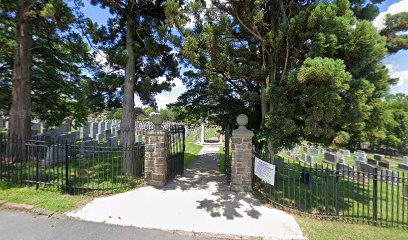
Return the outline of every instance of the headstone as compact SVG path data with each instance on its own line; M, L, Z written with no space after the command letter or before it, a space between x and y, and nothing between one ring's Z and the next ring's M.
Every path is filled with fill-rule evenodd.
M377 167L369 164L364 163L360 163L360 170L361 172L369 174L371 177L372 175L373 174L377 173Z
M97 138L96 137L97 132L98 134L98 122L92 122L90 125L90 130L89 137L93 139Z
M105 129L105 123L103 122L98 122L98 133L96 134L103 134L103 132Z
M60 124L60 129L64 132L66 133L71 131L71 125L72 121L68 119L65 119L61 125Z
M378 161L382 161L383 160L383 156L382 155L374 154L374 160Z
M325 152L323 162L330 164L334 164L333 165L337 163L337 160L336 155L328 152Z
M354 171L353 167L346 164L338 163L337 165L337 169L339 172L339 174L347 177L352 177L354 173Z
M389 161L384 160L379 162L378 161L378 165L382 168L384 168L388 169L390 165Z
M84 125L86 126L80 127L79 138L83 140L88 138L89 136L89 130L90 130L88 125Z
M314 165L315 163L315 157L313 156L307 155L306 158L306 162L311 165Z
M408 184L407 182L404 186L404 193L403 198L406 200L408 200Z
M403 158L403 162L399 164L398 163L398 168L404 170L408 171L408 156L404 156Z
M351 156L351 154L349 150L343 150L343 152L342 152L345 157L347 157Z
M112 136L110 128L105 130L104 131L104 139L106 139L106 140Z
M407 165L408 165L408 156L404 156L403 159L403 163Z
M393 183L398 184L398 180L399 174L397 172L387 169L381 169L381 174L380 176L382 181L390 183Z
M97 135L96 133L96 140L99 142L103 142L104 138L104 134L102 134L98 133Z
M367 154L363 151L359 150L354 153L356 157L357 155L360 159L361 160L365 161L367 157Z
M337 159L343 158L344 160L345 157L342 153L338 152L336 152L336 155Z
M56 166L56 165L65 163L66 157L66 153L65 146L64 144L60 144L56 143L58 144L53 144L45 147L46 150L45 159L43 159L42 164L43 166L48 167Z
M376 166L377 165L377 161L373 159L369 158L368 157L367 162L368 164Z
M301 160L305 162L306 162L307 157L308 155L304 153L302 153L301 156Z
M408 165L404 164L398 164L398 168L404 170L408 171Z
M319 149L315 148L311 148L310 150L310 154L314 155L318 155L316 156L320 155L320 153Z
M98 145L97 141L93 140L87 140L89 141L84 141L80 142L80 155L83 157L87 157L91 156L96 153L97 145Z
M346 164L346 162L344 158L339 158L337 161L337 162L342 164Z
M112 136L108 138L107 141L108 147L117 147L118 145L118 138L116 136Z

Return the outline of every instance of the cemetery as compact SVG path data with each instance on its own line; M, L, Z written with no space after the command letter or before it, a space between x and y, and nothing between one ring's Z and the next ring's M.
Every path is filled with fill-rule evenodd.
M3 0L0 9L0 217L11 218L18 216L12 209L46 216L45 223L75 220L101 223L102 233L110 232L107 224L135 227L143 233L131 237L144 239L146 231L170 239L220 238L224 239L358 239L362 238L407 239L408 213L408 0L265 1L251 0L142 0ZM18 223L28 223L31 216L22 214L28 221L7 220L0 224L0 233L23 239ZM69 223L62 230L48 229L50 237L75 231ZM38 232L41 226L29 223L29 227ZM343 233L326 229L324 222ZM361 228L358 233L349 229Z
M405 225L407 220L406 212L408 207L406 201L408 194L408 172L398 167L406 162L406 156L402 160L394 160L386 161L383 156L375 154L368 154L360 150L352 153L348 150L335 151L311 145L304 144L295 146L292 150L283 150L274 161L278 173L275 179L279 184L272 187L257 179L255 185L258 191L270 201L290 209L330 218L339 218L349 221L364 222L382 225ZM260 151L256 154L262 155Z
M42 185L56 187L72 194L82 194L87 193L92 195L121 192L131 189L143 183L144 176L145 140L145 133L154 129L154 124L150 121L135 121L135 143L131 146L122 146L120 139L120 121L114 120L89 122L77 130L68 125L50 129L44 129L41 122L32 122L32 138L26 142L18 141L8 138L6 134L0 135L0 159L6 159L10 145L24 145L26 154L24 161L7 164L7 161L0 161L0 180L10 182L35 185L37 188ZM184 130L187 134L183 126L183 132L172 135L169 141L171 154L177 154L182 151ZM123 159L128 154L133 159L130 174L125 173ZM165 122L162 126L169 130L173 128L174 123Z

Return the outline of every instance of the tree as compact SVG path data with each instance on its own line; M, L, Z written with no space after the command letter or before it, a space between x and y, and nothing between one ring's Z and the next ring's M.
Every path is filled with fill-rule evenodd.
M395 81L388 78L387 71L380 62L386 53L385 41L368 21L358 19L355 14L357 3L353 3L353 9L348 1L342 0L331 2L309 1L226 1L222 3L216 1L209 7L199 1L179 6L176 1L168 0L167 5L167 25L176 27L180 33L180 37L171 40L178 47L185 60L195 68L195 79L184 78L188 83L192 91L198 92L199 79L230 90L235 98L245 103L252 110L249 115L260 113L256 118L263 129L257 135L258 140L267 141L269 150L273 154L274 150L284 146L288 147L303 139L329 144L343 132L350 133L350 143L359 140L376 102L388 91L389 85ZM341 80L326 70L331 70L343 76ZM229 106L229 112L234 111L241 106ZM187 25L189 19L194 19L194 27ZM323 83L334 87L327 89ZM313 71L314 67L321 71ZM363 19L364 14L358 16Z
M394 53L402 49L408 50L408 12L403 12L395 14L391 15L392 14L387 14L385 21L386 27L380 31L382 35L386 36L387 40L387 46L390 53Z
M164 1L150 1L144 0L140 1L132 0L123 1L111 0L92 0L91 3L95 5L98 4L103 8L108 8L113 15L109 20L107 26L98 27L96 24L88 24L88 32L92 35L93 41L102 51L106 57L107 63L113 74L108 76L116 77L121 81L117 81L112 85L107 83L115 89L121 88L122 104L121 141L124 146L132 146L135 141L134 93L138 93L143 102L155 105L154 96L157 92L170 89L172 85L171 80L178 75L177 62L171 48L165 42L162 37L167 30L164 25L165 18L164 9ZM125 172L131 176L133 167L133 151L124 151L123 159ZM124 85L118 87L119 82Z
M34 117L46 121L47 126L59 125L66 117L77 119L76 123L80 124L85 121L88 114L88 109L82 89L82 83L86 77L82 75L82 69L90 63L89 50L79 33L74 29L78 24L79 20L74 10L61 0L50 1L30 0L20 0L18 1L3 1L0 7L1 23L3 27L0 42L2 46L0 61L1 66L0 73L2 80L0 87L3 93L0 98L3 103L0 107L2 111L9 114L9 136L18 141L24 141L31 136L31 118ZM22 159L24 154L23 144L16 144L13 149L9 145L9 150L11 161Z

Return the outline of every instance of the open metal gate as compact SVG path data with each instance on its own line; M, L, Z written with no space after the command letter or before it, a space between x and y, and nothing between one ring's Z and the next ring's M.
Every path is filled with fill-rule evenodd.
M167 181L177 175L184 175L184 163L185 141L185 127L182 125L170 125L169 128L168 148L169 150L167 161Z

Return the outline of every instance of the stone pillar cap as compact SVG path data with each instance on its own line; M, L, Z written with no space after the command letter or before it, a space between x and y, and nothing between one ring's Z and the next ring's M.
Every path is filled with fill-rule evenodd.
M163 119L159 113L155 112L154 112L150 114L151 116L151 120L154 125L154 129L157 130L161 130L162 128Z
M232 135L233 136L251 137L255 136L254 135L253 132L247 129L246 126L248 123L248 118L245 114L241 114L239 115L238 115L236 120L238 125L239 125L239 128L235 130L233 130Z

